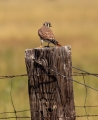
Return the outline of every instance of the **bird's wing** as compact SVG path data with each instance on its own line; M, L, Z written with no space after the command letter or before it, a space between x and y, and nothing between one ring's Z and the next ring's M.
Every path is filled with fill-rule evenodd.
M45 26L44 26L38 30L38 35L42 38L40 39L47 40L55 40L55 38L54 34L53 34L51 29Z

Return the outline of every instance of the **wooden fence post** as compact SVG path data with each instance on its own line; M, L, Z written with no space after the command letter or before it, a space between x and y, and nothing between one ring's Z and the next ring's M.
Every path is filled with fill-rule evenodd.
M72 69L71 52L71 47L69 46L63 46L61 47L48 47L31 49L27 49L25 52L25 59L28 77L28 88L30 105L31 115L31 120L73 120L77 119L74 117L76 116L75 111L74 99L73 90L72 73Z

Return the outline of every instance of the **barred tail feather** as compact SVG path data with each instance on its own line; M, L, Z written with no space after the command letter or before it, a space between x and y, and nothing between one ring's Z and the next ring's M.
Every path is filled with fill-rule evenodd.
M54 39L50 39L46 40L49 42L49 41L55 45L60 46L58 47L63 46L58 43L59 42Z
M57 44L58 47L59 45L59 47L63 45Z

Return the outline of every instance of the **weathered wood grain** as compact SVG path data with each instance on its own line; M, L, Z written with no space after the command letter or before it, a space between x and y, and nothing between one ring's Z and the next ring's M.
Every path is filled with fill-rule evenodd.
M28 87L30 104L31 114L31 120L75 120L75 115L74 98L73 91L72 72L72 68L71 51L71 47L69 46L65 46L61 47L48 47L31 49L27 49L25 52L26 57L25 58L26 65L28 77ZM65 77L61 76L60 74L67 76Z

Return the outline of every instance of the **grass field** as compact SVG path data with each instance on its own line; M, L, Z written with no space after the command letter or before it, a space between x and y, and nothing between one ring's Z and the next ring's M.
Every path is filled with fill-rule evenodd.
M72 56L73 66L80 68L93 73L98 73L98 69L97 65L98 61L98 8L98 0L81 0L83 1L75 0L42 0L35 0L37 1L29 0L30 1L23 0L19 0L15 1L11 0L7 1L5 0L1 0L0 3L0 75L13 75L26 73L26 70L24 57L25 57L24 53L25 49L30 48L37 48L40 44L39 38L37 34L38 29L42 26L43 22L48 21L52 22L52 29L54 33L57 40L63 45L71 45L72 49ZM12 95L16 110L21 110L29 108L27 85L27 80L26 76L21 78L13 79L12 82ZM10 95L10 85L11 79L0 80L0 112L13 111L13 108L11 104ZM85 87L84 87L75 83L74 84L75 105L83 105L85 98ZM98 96L97 92L88 89L87 94L88 92L87 101L87 105L98 105ZM97 78L89 76L85 78L87 84L94 87L98 89L97 82L98 84ZM89 108L87 110L89 114L98 114L98 108ZM85 114L84 108L76 108L76 114ZM77 77L73 78L83 83L83 78ZM21 115L29 115L29 112L18 114ZM77 120L85 120L88 118L77 118ZM0 115L0 117L8 116L8 114L3 114L5 115ZM97 117L93 119L97 120ZM93 120L91 117L90 120Z

